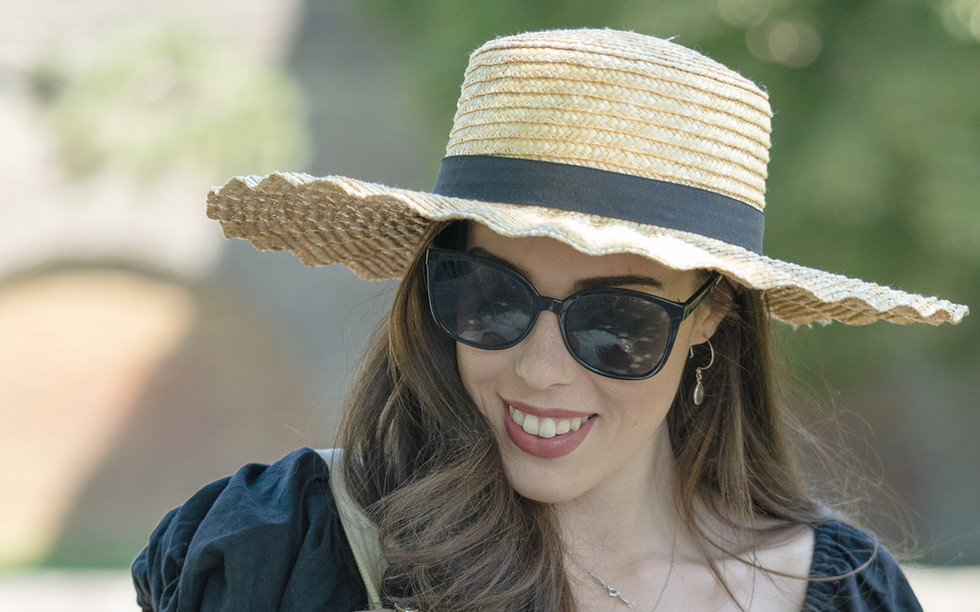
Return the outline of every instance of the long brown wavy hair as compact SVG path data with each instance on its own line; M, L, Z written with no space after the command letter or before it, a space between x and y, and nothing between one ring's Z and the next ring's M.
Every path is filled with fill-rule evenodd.
M344 467L352 494L377 526L387 567L381 587L386 603L432 610L573 611L575 606L563 565L562 548L555 518L549 506L523 497L510 488L491 428L465 391L457 370L455 344L433 322L426 295L423 247L400 284L388 318L374 332L360 368L359 377L346 402L341 427ZM668 434L676 460L675 496L680 517L723 587L728 590L711 556L719 550L733 554L731 543L718 543L698 521L699 507L735 530L739 544L760 545L793 526L825 520L830 513L814 499L803 471L796 465L786 425L775 402L771 377L770 330L763 294L723 284L711 296L729 310L712 338L717 361L703 373L707 395L699 407L690 400L696 364L705 365L709 356L695 353L682 375L681 388L667 416ZM447 248L464 248L467 224L456 222L434 228L424 243Z

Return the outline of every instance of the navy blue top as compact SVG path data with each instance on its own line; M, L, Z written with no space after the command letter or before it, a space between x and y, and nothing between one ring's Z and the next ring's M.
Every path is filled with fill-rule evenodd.
M334 506L325 462L311 449L296 450L271 466L249 464L233 475L204 487L183 505L167 514L151 535L148 545L131 565L138 602L144 611L168 612L227 611L304 611L347 612L367 609L367 597ZM895 559L868 534L846 523L831 521L816 527L811 578L843 577L827 581L811 580L806 593L804 611L922 611Z

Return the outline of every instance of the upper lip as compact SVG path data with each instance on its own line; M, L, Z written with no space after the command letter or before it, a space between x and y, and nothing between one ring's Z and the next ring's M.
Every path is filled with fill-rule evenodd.
M563 409L549 408L543 408L503 398L504 403L524 413L533 415L540 418L563 419L569 419L581 417L586 419L595 413L590 413Z

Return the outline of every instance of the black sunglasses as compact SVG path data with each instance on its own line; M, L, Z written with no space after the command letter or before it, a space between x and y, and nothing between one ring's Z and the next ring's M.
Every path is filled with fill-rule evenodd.
M556 314L566 347L577 362L590 371L616 379L637 380L655 375L667 360L681 323L723 278L718 273L698 289L687 301L680 303L632 290L615 288L580 291L561 300L540 295L528 280L512 269L492 261L462 252L431 248L426 252L427 286L431 311L437 324L454 340L480 349L497 350L513 347L524 339L533 327L538 315L546 310Z

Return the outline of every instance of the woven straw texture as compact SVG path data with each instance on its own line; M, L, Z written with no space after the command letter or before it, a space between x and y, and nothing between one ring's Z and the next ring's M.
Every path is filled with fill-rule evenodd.
M671 42L631 33L603 30L576 30L531 33L490 41L471 55L446 155L493 155L571 164L676 183L725 195L763 210L771 112L766 95L752 83L718 63ZM883 320L899 323L958 323L968 312L966 307L768 258L721 241L673 229L536 206L476 201L398 189L338 176L317 178L306 174L275 173L265 177L237 177L208 195L208 215L220 222L227 237L248 239L260 250L289 250L308 265L344 264L365 280L401 278L433 222L454 219L473 219L506 236L551 236L587 254L637 253L674 269L714 269L746 286L767 292L773 318L795 325L834 320L857 325Z
M630 33L601 31L557 32L527 34L495 40L478 49L470 58L446 155L500 155L579 165L688 185L727 195L763 209L771 114L766 95L748 80L719 64L674 43Z

